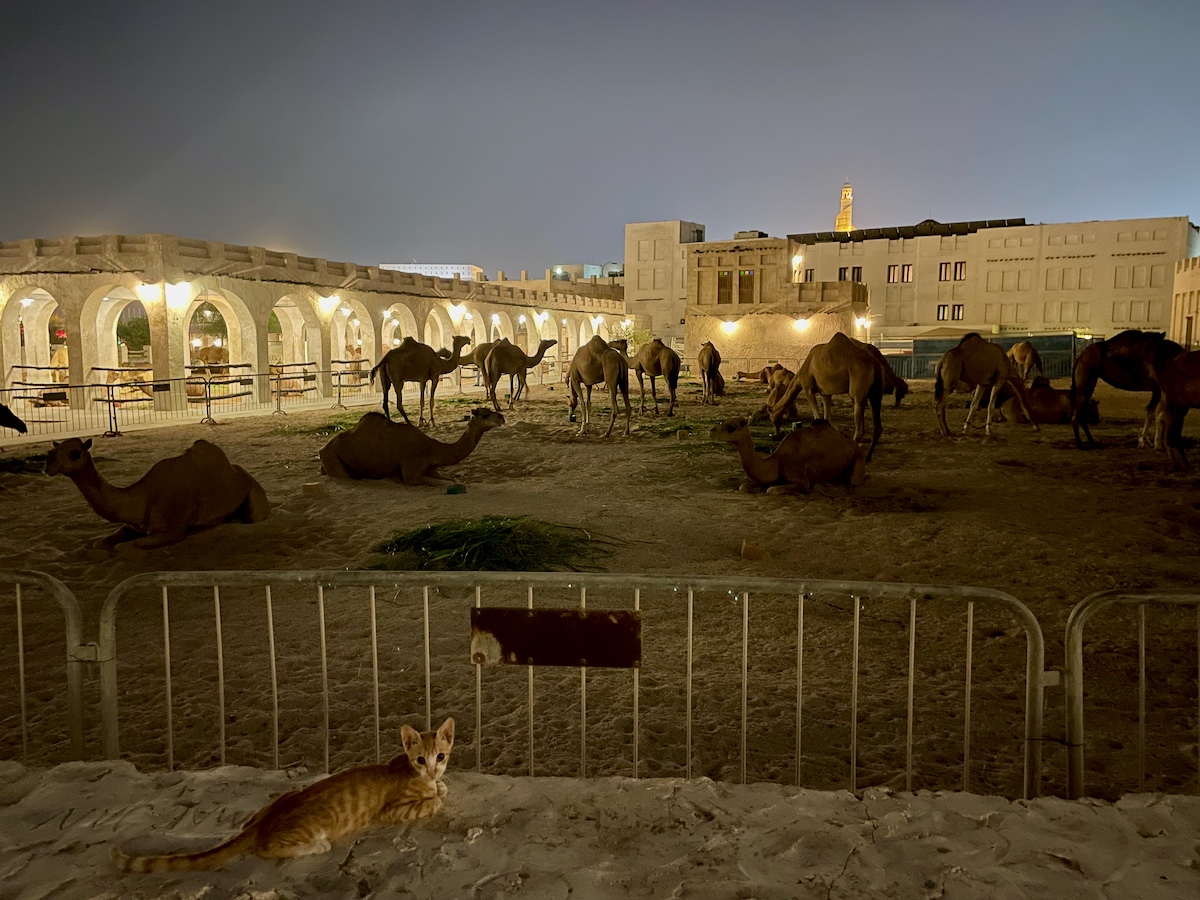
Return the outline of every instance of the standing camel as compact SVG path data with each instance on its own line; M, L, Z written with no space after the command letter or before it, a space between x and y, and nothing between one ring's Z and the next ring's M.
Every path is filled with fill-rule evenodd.
M480 386L486 383L485 378L485 364L488 355L494 347L501 343L509 343L507 338L502 337L496 340L476 344L468 356L468 360L475 366L476 372L475 386Z
M497 386L501 376L507 374L510 378L510 388L508 405L510 409L527 388L527 370L540 364L547 350L558 342L553 339L544 339L540 341L537 353L532 357L528 355L517 346L505 340L497 343L487 355L484 365L486 392L491 399L496 411L500 411L497 396ZM515 377L516 389L512 386Z
M624 398L626 423L624 433L630 435L631 406L628 398L629 366L626 356L621 350L611 347L600 336L595 335L575 353L568 371L568 378L570 397L570 415L573 422L582 387L586 386L582 421L578 434L584 434L590 421L592 386L604 382L607 386L611 403L611 419L605 438L610 435L616 421L618 389Z
M1030 380L1031 375L1045 377L1042 361L1039 353L1032 343L1028 341L1021 341L1011 346L1007 352L1008 358L1018 370L1023 381Z
M1165 333L1126 330L1108 340L1090 344L1079 354L1073 367L1071 389L1072 421L1077 449L1085 449L1079 434L1081 425L1090 447L1098 446L1081 414L1088 405L1099 379L1118 389L1129 391L1151 391L1151 397L1146 409L1144 424L1138 440L1138 447L1157 445L1157 437L1150 428L1162 394L1149 360L1156 356L1164 360L1184 351L1180 345L1165 338Z
M832 395L848 393L853 405L855 426L854 441L861 441L865 435L865 411L867 406L872 407L873 431L866 459L870 462L881 433L881 405L884 387L883 369L871 353L845 334L838 332L827 342L812 348L800 368L771 408L771 419L777 434L784 417L793 409L796 398L802 391L814 418L829 420ZM823 414L817 411L815 395L821 395Z
M405 337L401 344L388 352L370 372L370 383L374 383L376 374L379 373L383 392L383 409L386 416L391 417L388 407L388 387L395 386L396 404L406 423L412 424L403 407L402 392L404 381L418 382L420 390L419 424L424 426L425 386L429 381L429 424L434 425L434 398L438 382L442 375L452 371L463 361L461 353L463 347L470 343L470 337L458 335L453 338L453 351L449 357L443 357L431 347L410 337Z
M724 379L719 370L721 359L720 353L710 341L705 343L701 346L698 356L698 361L702 383L702 404L716 403L715 397L724 395Z
M1041 430L1029 408L1024 382L1002 348L973 332L966 335L956 347L946 352L938 362L935 369L935 410L942 434L948 437L950 433L946 421L945 407L951 394L959 385L975 388L963 430L966 431L979 404L985 388L990 388L985 427L985 433L990 436L990 426L1001 387L1007 382L1013 389L1023 412L1035 431Z
M1171 341L1162 339L1145 343L1144 360L1162 394L1162 400L1159 406L1159 447L1165 444L1171 467L1175 468L1178 461L1184 469L1190 467L1182 443L1182 428L1188 409L1200 405L1200 351L1177 351L1178 345Z
M895 394L895 406L900 406L901 402L910 389L907 381L895 373L887 359L876 345L853 339L854 344L870 352L880 366L884 379L884 395Z
M640 414L645 415L645 386L642 375L649 376L651 394L654 402L654 415L658 415L658 403L655 386L655 376L663 376L669 389L670 401L667 416L672 416L676 403L676 395L681 365L681 358L675 351L665 345L661 339L655 338L640 348L633 361L633 368L638 379L641 396Z

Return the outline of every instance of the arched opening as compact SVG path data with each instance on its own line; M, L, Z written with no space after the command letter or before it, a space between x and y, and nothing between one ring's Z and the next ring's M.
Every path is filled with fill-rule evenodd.
M455 333L455 327L448 312L440 306L432 308L426 318L424 328L424 343L436 349L449 345L451 336Z
M229 330L224 317L216 305L206 297L195 304L188 321L186 337L187 341L186 357L189 361L189 366L195 368L213 365L227 365L231 362L229 334Z
M63 383L69 380L68 359L66 345L66 326L53 296L44 289L32 286L15 290L4 307L0 322L3 333L7 385L16 387L23 383L33 385Z
M316 312L307 300L284 296L275 303L268 321L268 362L273 365L314 362L320 340L320 325Z
M534 333L530 326L527 314L522 313L518 315L514 333L513 342L528 354L535 352L536 348L536 342L533 337Z
M385 353L393 347L398 346L404 338L410 336L417 340L421 340L422 336L417 326L416 320L411 310L405 305L401 303L395 303L384 312L381 333L382 352Z
M370 313L362 303L353 299L345 299L335 310L331 320L331 360L348 364L370 358L375 342L375 333Z

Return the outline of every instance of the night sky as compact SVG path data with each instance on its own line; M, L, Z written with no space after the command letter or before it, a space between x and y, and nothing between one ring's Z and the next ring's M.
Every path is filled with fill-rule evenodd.
M5 137L1 144L0 239L157 231L359 262L475 263L489 273L622 260L625 222L679 218L704 223L710 240L757 228L775 235L832 228L842 181L854 183L857 228L1010 216L1045 222L1200 214L1199 5L1193 0L1174 2L1005 2L709 3L309 2L64 2L8 2L0 16L0 79Z

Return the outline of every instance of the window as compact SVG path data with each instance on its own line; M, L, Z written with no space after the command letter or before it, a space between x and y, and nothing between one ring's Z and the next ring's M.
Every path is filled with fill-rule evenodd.
M939 266L939 281L942 282L949 281L951 276L951 263L947 262L942 262Z
M938 321L946 321L948 317L948 312L949 308L947 304L937 304L937 310L936 317Z
M815 268L809 268L805 270L804 279L805 282L815 282Z
M951 319L955 321L962 321L964 318L964 304L953 304L951 312Z
M852 268L851 275L851 281L862 283L862 266L856 266Z
M904 283L912 283L913 279L912 264L903 264L901 268L901 281Z
M717 276L717 304L732 303L732 270L718 270Z
M849 270L848 267L840 267L838 271L838 281L843 282L848 280L848 274Z
M954 263L954 272L953 277L955 281L961 281L965 280L966 265L965 261L959 261Z
M894 264L892 265L888 265L887 270L887 283L897 283L899 279L899 266Z
M739 293L738 300L739 304L750 304L754 303L754 270L739 270Z

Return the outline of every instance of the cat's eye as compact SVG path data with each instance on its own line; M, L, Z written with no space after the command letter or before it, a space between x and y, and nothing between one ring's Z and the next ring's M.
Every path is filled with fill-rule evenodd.
M418 757L417 762L420 766L425 764L425 756L422 756Z
M445 758L445 754L440 752L437 756L437 761L440 762L444 760Z

